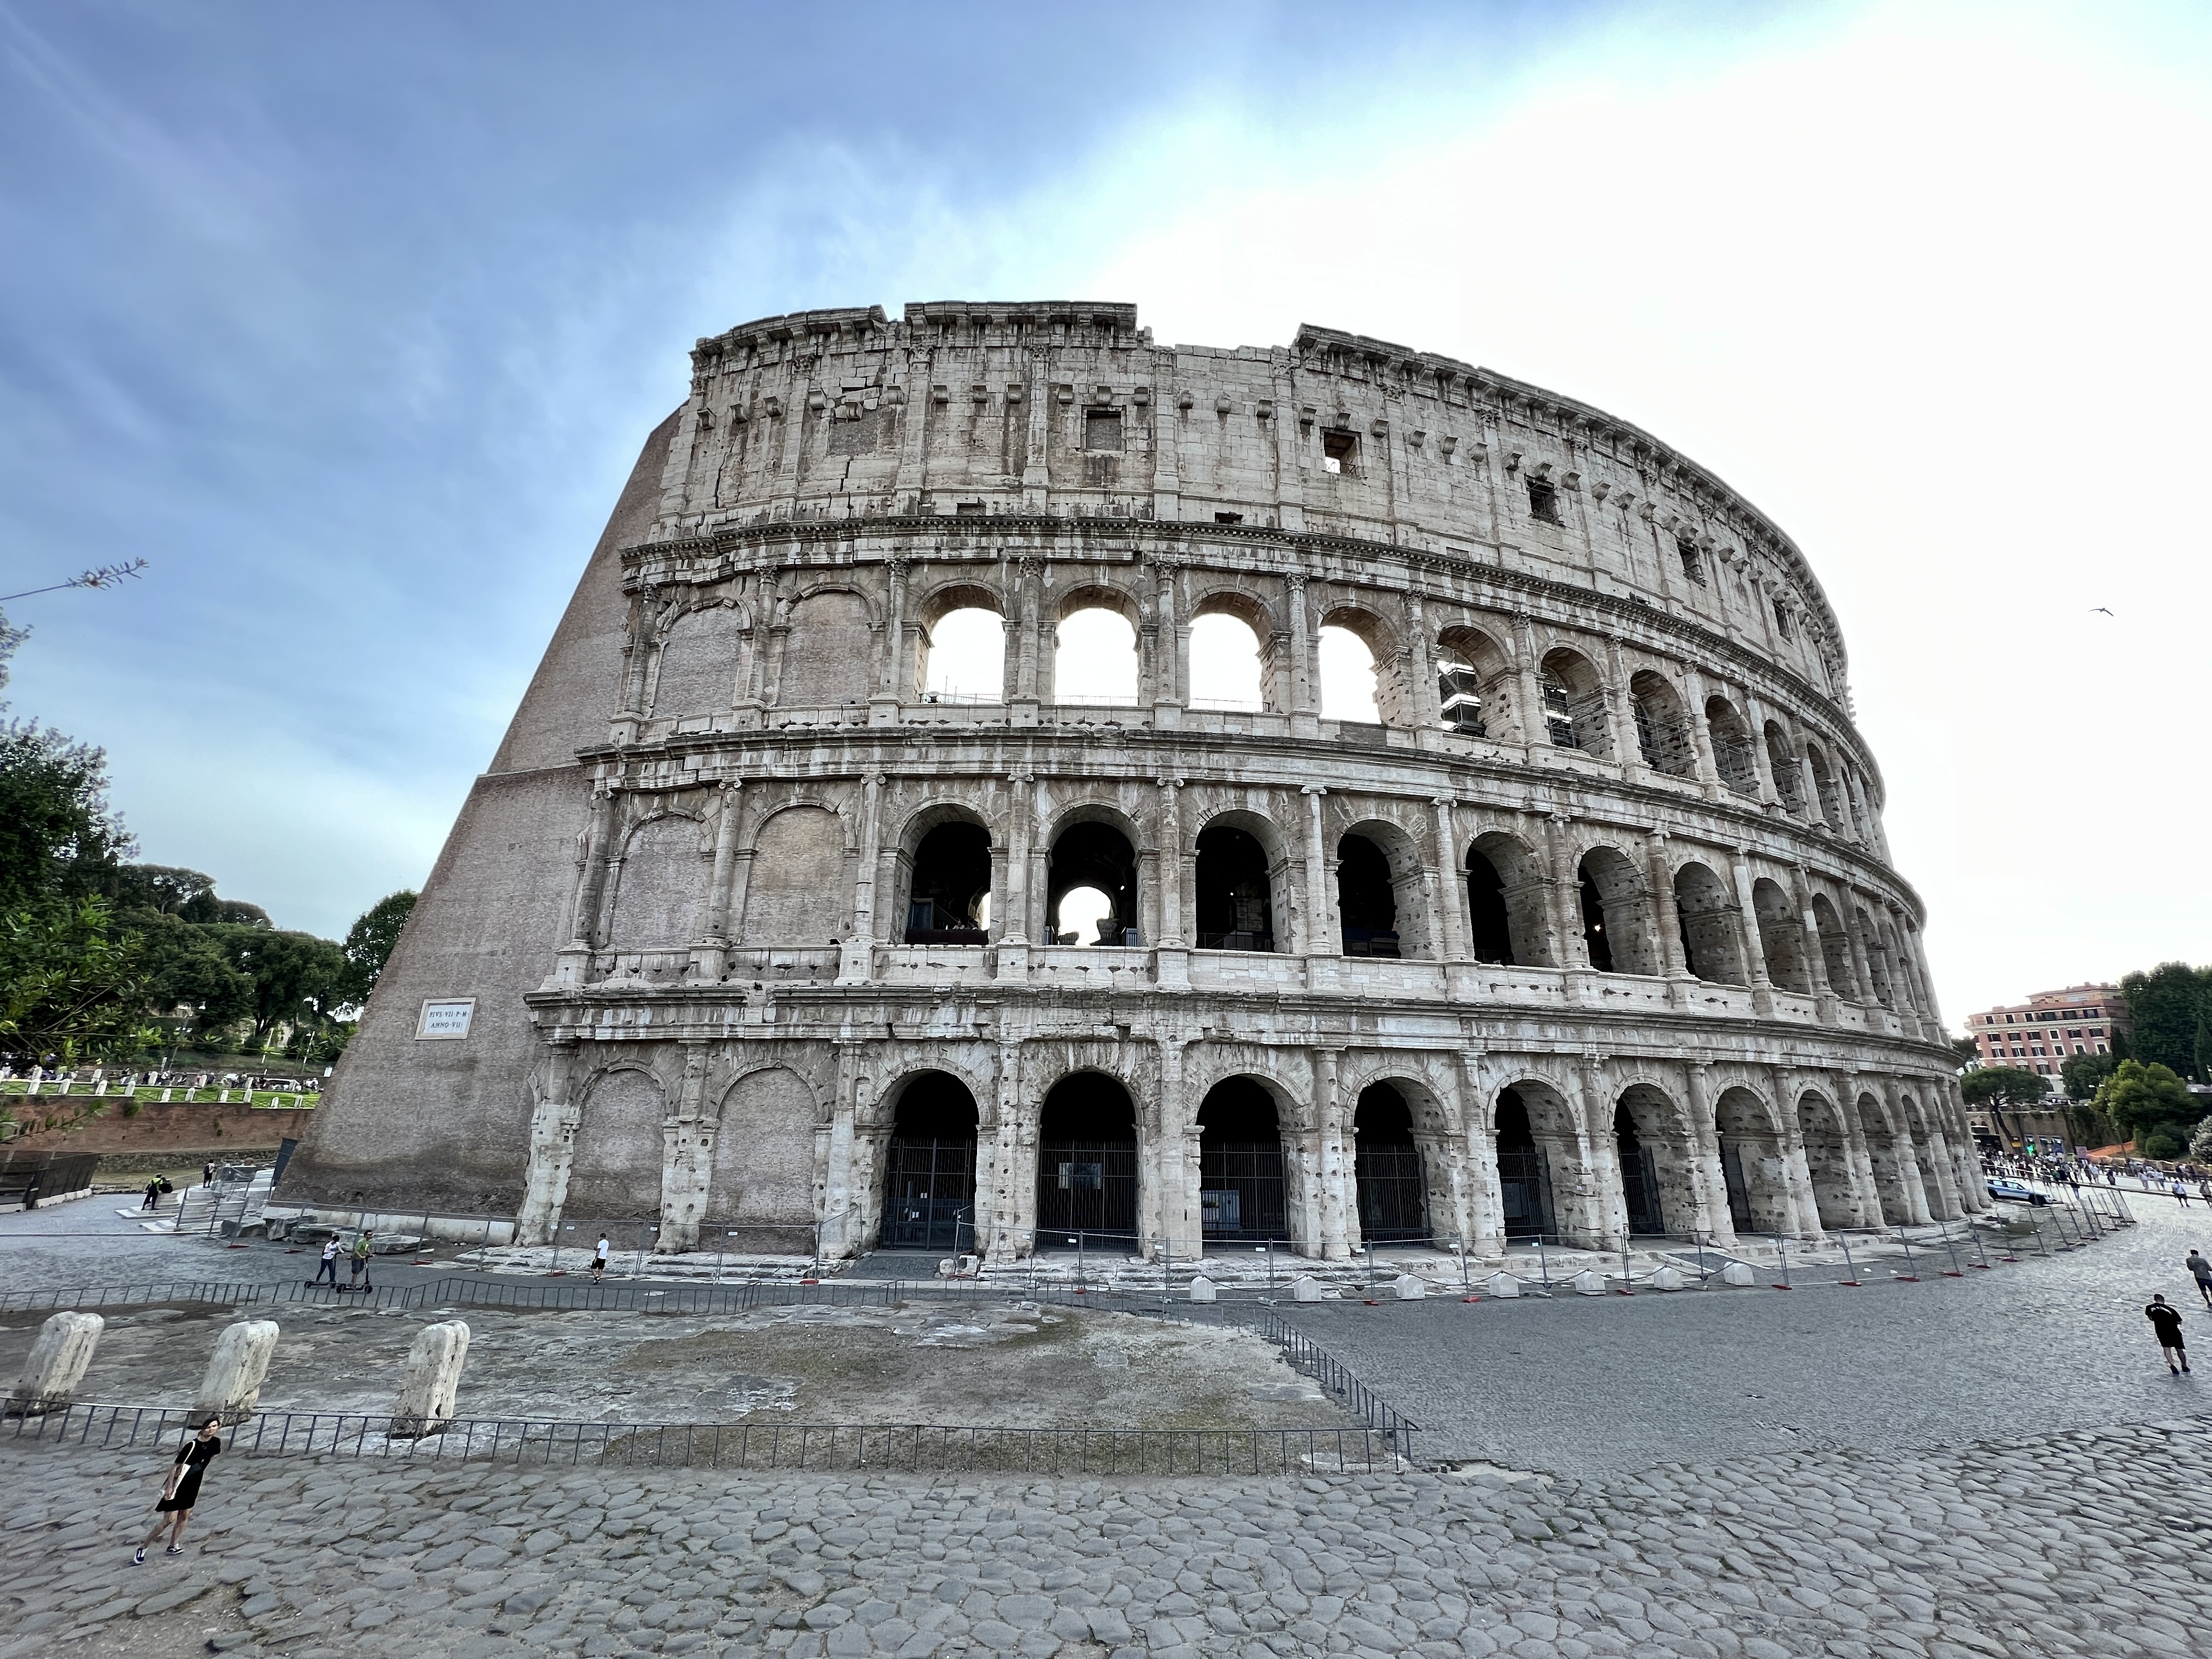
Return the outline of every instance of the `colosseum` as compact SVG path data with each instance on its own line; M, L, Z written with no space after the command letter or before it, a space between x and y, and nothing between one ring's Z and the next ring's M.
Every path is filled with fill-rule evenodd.
M1889 862L1878 767L1854 724L1838 623L1797 546L1710 471L1589 405L1458 362L1316 326L1280 348L1159 347L1127 304L930 303L769 317L696 343L688 399L653 433L490 769L477 781L283 1191L292 1200L514 1218L525 1241L611 1218L653 1225L660 1249L974 1250L993 1262L1073 1245L1177 1260L1266 1242L1331 1261L1381 1242L1498 1255L1511 1238L1619 1249L1632 1236L1805 1237L1985 1209L1922 945L1923 907Z

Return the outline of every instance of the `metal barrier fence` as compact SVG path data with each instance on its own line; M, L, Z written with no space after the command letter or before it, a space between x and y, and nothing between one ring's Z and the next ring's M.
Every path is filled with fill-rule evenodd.
M1402 1469L1410 1455L1408 1425L1393 1428L1174 1429L1043 1428L888 1425L594 1423L538 1419L457 1419L421 1437L391 1435L391 1413L270 1413L250 1419L232 1431L226 1451L247 1455L317 1455L584 1467L702 1467L741 1471L1010 1473L1028 1474L1204 1475L1364 1473ZM195 1425L188 1411L89 1402L4 1421L11 1440L76 1449L168 1450Z
M1328 1351L1269 1310L1265 1310L1250 1328L1283 1348L1293 1366L1311 1375L1326 1391L1338 1395L1353 1415L1361 1419L1369 1431L1378 1433L1410 1457L1412 1437L1419 1427L1391 1406Z

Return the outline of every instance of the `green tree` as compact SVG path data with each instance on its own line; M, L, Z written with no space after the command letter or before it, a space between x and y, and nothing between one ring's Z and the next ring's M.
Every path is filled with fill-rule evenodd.
M103 890L108 872L136 846L108 803L105 751L71 740L55 730L33 723L10 722L0 726L0 911L13 911L46 899L76 899Z
M2104 1082L2118 1067L2121 1057L2112 1054L2092 1054L2070 1055L2062 1065L2062 1076L2068 1096L2076 1102L2086 1103L2094 1099Z
M1978 1064L1979 1056L1979 1042L1974 1036L1955 1036L1950 1041L1961 1070L1972 1067Z
M2033 1072L2016 1066L1988 1066L1968 1073L1960 1080L1960 1094L1969 1104L2032 1105L2045 1100L2050 1092L2046 1079Z
M348 1001L356 1006L366 1004L418 898L416 891L403 889L382 899L359 917L349 931L343 948L348 965L348 977L344 989Z
M225 924L210 927L232 965L250 976L254 986L249 1047L264 1046L279 1024L317 1025L331 1022L345 1002L344 981L349 965L341 945L308 934L247 925Z
M65 1063L140 1052L156 1035L144 1026L145 985L139 968L143 943L136 933L112 933L110 908L105 900L90 896L70 905L53 903L21 908L0 919L0 1050L21 1060L41 1062L52 1054Z
M173 915L137 910L125 919L138 931L143 941L143 969L149 1013L166 1019L186 1010L195 1029L212 1030L232 1024L255 1012L258 991L253 975L233 963L215 928L187 923Z
M2122 993L2133 1022L2130 1054L2146 1064L2163 1065L2181 1077L2197 1075L2197 1041L2200 1020L2212 975L2180 962L2168 962L2145 972L2130 973L2122 979Z
M2121 1063L2100 1090L2094 1105L2132 1136L2137 1152L2150 1158L2170 1159L2181 1156L2188 1144L2191 1131L2202 1114L2202 1108L2175 1071L2161 1064L2130 1060Z

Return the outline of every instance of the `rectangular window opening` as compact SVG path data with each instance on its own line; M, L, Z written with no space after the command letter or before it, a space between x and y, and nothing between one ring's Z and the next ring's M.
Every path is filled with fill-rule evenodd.
M1560 523L1558 505L1558 493L1555 486L1546 480L1532 478L1528 481L1528 491L1531 516L1539 520L1556 525Z
M1322 434L1324 471L1334 473L1356 473L1358 456L1358 439L1356 434L1340 430L1324 430Z
M957 504L956 515L981 515L984 511L984 504L980 501L961 501Z
M1119 452L1124 448L1122 412L1117 409L1091 409L1085 411L1084 447L1086 450Z
M1218 525L1241 525L1243 521L1243 515L1237 513L1217 512L1214 515L1214 522Z
M1678 538L1678 548L1682 570L1686 579L1700 586L1706 586L1707 582L1699 551L1687 541Z

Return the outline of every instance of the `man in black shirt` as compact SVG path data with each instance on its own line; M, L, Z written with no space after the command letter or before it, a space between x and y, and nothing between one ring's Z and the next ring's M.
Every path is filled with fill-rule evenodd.
M2177 1310L2167 1304L2162 1294L2154 1294L2152 1303L2143 1310L2156 1329L2163 1354L2172 1373L2178 1376L2190 1372L2182 1329L2182 1316Z

